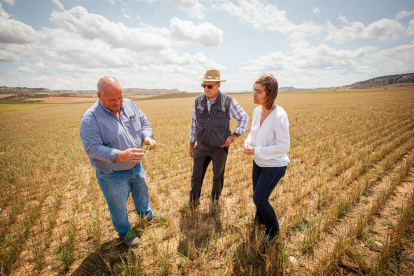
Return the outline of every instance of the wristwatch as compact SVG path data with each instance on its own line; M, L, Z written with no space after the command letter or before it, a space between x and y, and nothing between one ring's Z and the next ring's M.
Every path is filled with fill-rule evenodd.
M235 135L237 136L235 137L239 137L241 135L237 133L232 133Z

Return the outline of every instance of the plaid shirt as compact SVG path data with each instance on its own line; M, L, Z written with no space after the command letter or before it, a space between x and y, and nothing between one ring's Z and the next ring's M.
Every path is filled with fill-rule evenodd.
M247 126L249 121L249 118L247 114L234 98L232 98L229 111L230 115L230 119L236 119L238 122L237 126L234 132L240 135L243 135L246 131ZM195 108L195 104L194 102L193 108L191 124L189 136L189 141L191 142L195 142L196 140L195 134L196 130L196 121ZM214 104L217 99L217 96L212 103L208 99L207 101L207 105L208 111L210 114L211 105Z

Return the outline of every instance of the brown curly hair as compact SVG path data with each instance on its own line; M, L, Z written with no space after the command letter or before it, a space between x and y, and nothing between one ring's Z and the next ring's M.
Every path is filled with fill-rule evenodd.
M278 83L275 77L271 74L266 74L261 76L258 80L256 80L255 84L260 84L265 88L266 96L267 96L266 101L266 109L271 109L274 102L277 97L278 93ZM254 90L254 85L253 88Z

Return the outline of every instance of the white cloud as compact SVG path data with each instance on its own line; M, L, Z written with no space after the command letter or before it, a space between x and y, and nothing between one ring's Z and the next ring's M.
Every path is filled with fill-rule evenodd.
M175 7L184 12L185 12L193 18L200 20L204 18L204 14L203 13L205 9L203 5L198 1L200 0L135 0L138 1L143 1L149 3L153 3L158 1L167 3Z
M189 65L193 63L193 59L190 54L186 53L184 53L180 56L177 52L171 49L168 50L160 52L158 58L157 56L157 60L162 62L165 64L176 65L180 65L184 66L185 65Z
M398 20L400 20L407 17L412 15L414 12L412 11L406 11L404 10L400 12L396 15L395 19L396 18Z
M267 72L272 71L283 70L287 69L290 65L288 63L289 58L285 56L282 52L276 51L274 52L269 53L265 56L260 56L260 58L256 60L250 59L249 61L250 65L242 67L240 71L257 72Z
M170 28L160 28L142 24L137 28L130 28L120 23L114 23L99 15L89 13L82 7L77 6L67 11L53 11L49 19L56 24L56 28L48 28L44 27L36 33L36 39L28 46L12 44L0 43L0 61L15 62L19 61L19 56L9 50L14 48L20 53L30 53L31 58L34 62L32 68L36 73L55 76L63 74L68 77L54 81L54 88L65 87L73 87L73 82L78 78L86 81L86 76L98 79L97 73L108 74L108 71L114 71L116 75L122 76L123 70L130 70L150 64L156 68L169 68L202 66L213 66L224 69L212 59L198 53L194 57L188 53L176 51L173 47L180 46L184 44L197 44L207 47L221 43L223 32L209 23L204 23L196 25L188 21L182 21L177 18L172 18ZM13 76L9 83L19 82L24 83L29 77L21 74L24 72L29 72L25 66L8 72ZM5 20L19 24L23 24L17 21ZM33 81L32 86L39 85ZM2 15L7 18L7 14Z
M332 24L328 21L328 35L326 39L332 41L337 44L342 44L346 42L361 38L373 38L377 37L383 40L395 39L399 32L405 31L403 27L400 22L392 19L382 19L370 24L366 28L362 22L355 22L349 23L345 17L341 16L337 19L342 22L350 25L351 26L346 26L342 29L338 29Z
M18 56L13 53L9 51L6 51L2 49L0 49L0 61L5 62L17 62L21 59Z
M27 72L32 72L34 71L27 66L19 66L16 70L16 71Z
M14 43L21 44L30 43L36 40L36 31L32 27L21 22L10 18L9 14L6 12L0 4L0 43Z
M353 65L355 58L360 58L364 56L368 53L376 49L376 47L372 47L368 46L360 48L354 51L346 50L339 50L331 48L326 45L322 44L317 47L313 47L306 49L296 49L291 53L293 53L292 60L294 66L299 69L304 68L321 68L326 69L331 68L335 68Z
M190 16L196 19L200 20L204 18L203 12L205 9L202 4L200 4L198 0L164 0L167 2L183 11L187 12Z
M159 51L169 49L169 43L167 39L169 32L167 29L161 29L152 27L136 28L129 28L121 23L116 23L109 21L102 16L90 13L89 14L85 8L77 6L70 10L61 12L53 11L50 19L66 30L67 32L77 34L88 40L100 40L110 45L114 48L126 48L132 51L140 52L143 51Z
M318 15L320 13L320 9L317 7L316 6L313 10L313 14L314 14Z
M223 31L220 29L207 22L206 23L202 23L196 26L192 22L188 21L183 21L175 17L171 21L170 25L171 33L171 37L175 39L184 41L193 42L197 44L201 45L205 47L210 47L218 45L223 41Z
M123 7L122 9L122 13L123 17L128 18L126 19L131 19L132 12L131 9Z
M410 24L406 31L406 35L409 36L413 36L414 34L414 19L412 20L410 20L409 24Z
M368 53L373 51L377 48L368 46L360 48L354 51L344 50L338 50L323 44L317 47L303 48L293 50L289 56L287 56L281 52L278 51L269 53L267 55L263 56L256 60L249 60L250 65L241 68L242 71L262 72L275 71L281 71L292 72L304 69L330 70L336 68L341 68L351 66L355 64L354 59L363 57Z
M222 72L225 71L226 71L226 67L218 63L211 58L206 57L203 53L198 52L197 54L193 56L194 62L199 66L203 66L201 67L206 68L213 69L211 68L217 69Z
M52 2L58 6L60 10L64 10L64 6L63 5L59 0L51 0Z
M389 74L393 74L407 72L414 72L414 45L412 44L410 45L403 45L392 48L379 51L371 54L367 56L366 63L378 64L378 67L382 69Z
M106 0L109 2L113 5L115 5L115 0Z
M129 67L135 60L130 52L124 49L114 49L108 44L96 39L92 40L88 40L82 39L79 34L74 34L62 29L52 29L44 28L39 34L39 43L32 49L38 60L51 66L57 71L64 72L84 69L87 70L105 67L116 68Z
M239 6L237 6L231 2L226 2L213 5L215 9L227 11L233 16L239 18L239 21L243 23L251 24L255 30L262 31L274 31L289 35L289 40L294 42L305 39L308 36L313 36L319 34L323 29L323 27L315 24L311 21L305 21L300 24L295 24L288 19L285 11L279 10L276 6L269 4L265 5L259 0L245 1L239 0Z
M11 69L8 73L13 76L17 78L20 78L24 75L21 73L33 73L32 69L31 69L27 66L18 66L16 69L12 70Z
M14 6L16 0L3 0L3 1L12 6Z
M347 19L346 17L341 14L341 15L338 16L337 20L340 22L344 24L351 25L351 24Z

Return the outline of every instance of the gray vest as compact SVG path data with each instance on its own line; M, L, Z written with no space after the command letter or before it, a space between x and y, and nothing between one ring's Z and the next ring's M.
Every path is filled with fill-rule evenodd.
M204 94L199 96L195 99L196 125L196 139L198 146L206 150L224 145L226 139L231 135L230 124L230 105L233 98L219 91L218 96L214 104L211 105L210 114L208 111L207 102L207 98Z

